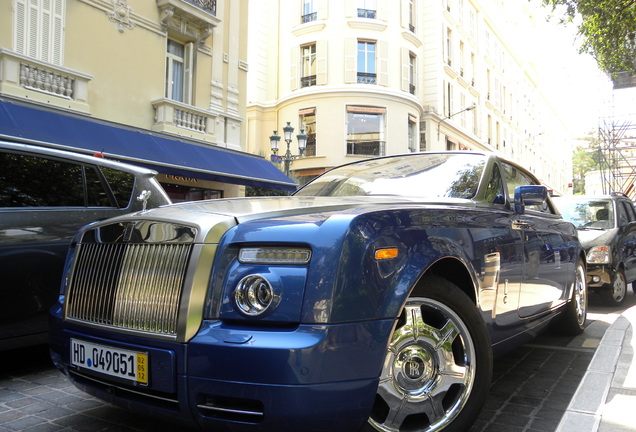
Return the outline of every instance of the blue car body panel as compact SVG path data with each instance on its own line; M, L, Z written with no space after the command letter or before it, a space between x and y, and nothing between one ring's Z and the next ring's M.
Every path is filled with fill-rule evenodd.
M315 430L354 431L362 427L370 415L389 339L404 304L426 274L439 274L461 288L474 303L488 329L494 353L502 353L534 335L559 316L572 297L575 271L582 253L573 226L551 213L520 209L524 204L486 205L474 200L438 198L427 202L397 197L330 198L294 196L251 200L223 200L177 205L95 224L78 233L71 248L59 302L51 311L51 344L54 361L81 389L117 404L188 424L222 431L283 430ZM179 330L172 334L152 333L139 328L79 318L68 310L83 248L105 244L127 247L126 235L151 249L162 242L180 244L179 230L166 223L176 221L192 229L181 243L193 245L183 285L194 288L181 292ZM70 339L149 355L149 383L131 383L73 363ZM236 306L236 287L251 274L267 279L275 298L275 306L258 316L248 316ZM311 259L306 263L248 262L240 259L241 249L264 246L311 250ZM575 245L574 259L546 260L540 252L544 242ZM547 200L534 188L529 188L525 204L531 206ZM388 249L396 252L391 259L378 259L376 252Z

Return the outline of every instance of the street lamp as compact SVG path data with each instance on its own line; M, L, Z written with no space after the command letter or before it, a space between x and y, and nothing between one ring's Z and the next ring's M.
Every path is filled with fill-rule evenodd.
M302 156L306 148L307 136L304 132L304 129L301 129L301 133L296 136L298 143L299 155L294 155L291 153L290 146L292 139L294 129L288 121L287 124L283 129L284 135L284 139L287 145L286 153L283 157L285 173L289 178L290 170L290 166L292 161ZM271 151L276 155L278 151L279 143L281 138L277 133L277 131L273 131L273 135L270 138Z
M473 104L463 109L443 118L440 118L437 123L437 131L438 135L437 136L439 140L440 132L440 128L441 122L445 121L449 119L454 116L464 112L472 110L476 108L476 104Z

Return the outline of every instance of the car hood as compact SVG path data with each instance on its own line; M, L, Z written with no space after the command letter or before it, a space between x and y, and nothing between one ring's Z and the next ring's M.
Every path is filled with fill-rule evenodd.
M578 230L578 235L581 243L584 249L587 250L593 246L606 245L610 245L613 239L617 234L619 228L614 228L606 230L594 230L588 229Z
M225 231L236 225L258 219L272 218L307 217L311 214L311 220L315 222L326 219L338 212L350 212L355 213L379 207L398 207L406 205L417 206L421 205L446 207L451 206L476 207L472 201L464 199L442 198L434 201L392 196L354 197L328 197L291 196L287 197L266 197L222 199L190 202L170 205L126 215L89 225L88 229L112 225L129 223L138 224L144 221L163 222L174 226L178 225L197 226L196 242L209 243L217 242Z

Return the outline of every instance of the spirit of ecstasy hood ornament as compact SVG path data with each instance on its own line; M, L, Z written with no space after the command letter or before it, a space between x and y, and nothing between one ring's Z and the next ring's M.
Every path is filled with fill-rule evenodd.
M151 195L151 191L149 190L143 190L137 198L138 201L142 201L142 211L145 212L146 210L147 202Z

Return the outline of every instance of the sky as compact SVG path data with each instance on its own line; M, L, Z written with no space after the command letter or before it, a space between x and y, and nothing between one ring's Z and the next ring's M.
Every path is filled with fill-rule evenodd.
M604 121L609 121L619 114L624 115L634 103L634 89L614 90L611 82L607 76L599 70L594 58L588 54L579 54L578 50L581 43L576 34L577 29L575 24L559 25L557 17L551 20L540 23L543 27L541 42L544 55L538 68L542 83L551 93L559 95L556 108L574 135L582 137L591 132L595 132ZM636 116L632 116L632 121L636 121ZM543 9L544 14L549 11Z

